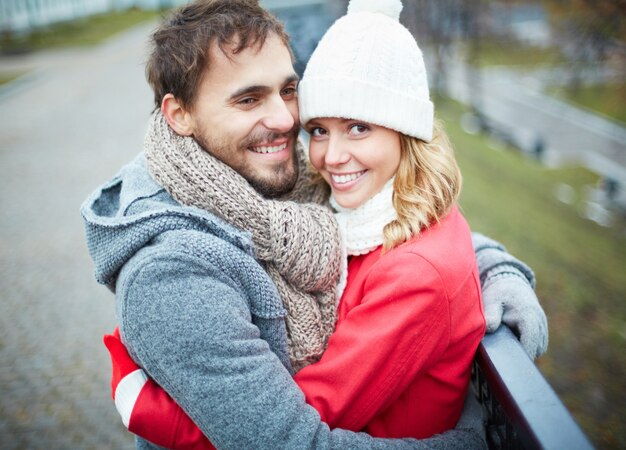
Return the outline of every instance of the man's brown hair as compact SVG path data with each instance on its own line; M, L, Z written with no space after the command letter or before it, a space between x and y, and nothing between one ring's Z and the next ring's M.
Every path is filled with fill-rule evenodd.
M273 34L279 37L289 49L289 38L280 22L254 0L197 0L176 10L166 19L152 35L152 51L146 66L146 76L153 90L156 109L159 109L164 96L170 92L184 107L192 108L196 97L197 89L205 70L210 69L209 48L215 43L225 55L235 54L249 47L261 48L268 37Z

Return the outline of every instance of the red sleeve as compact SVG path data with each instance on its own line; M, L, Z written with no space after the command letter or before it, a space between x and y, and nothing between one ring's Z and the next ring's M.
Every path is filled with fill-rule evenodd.
M196 450L209 449L214 450L215 448L179 405L158 385L150 378L141 391L134 406L128 427L129 431L157 445L176 450Z
M158 385L149 378L140 389L134 403L129 404L125 403L125 407L131 407L130 415L127 425L129 431L159 446L179 450L190 450L211 449L215 448L179 405ZM111 388L114 400L118 392L118 388L125 378L137 372L140 368L131 358L121 340L119 329L117 326L113 334L104 336L104 342L111 358L112 368ZM123 422L125 414L121 412ZM120 407L116 402L118 412Z
M328 348L319 362L304 368L294 378L305 394L308 403L315 407L324 421L334 428L341 428L356 431L362 430L368 422L398 397L412 380L436 361L448 344L450 324L448 302L443 283L438 273L428 262L418 255L410 253L402 253L381 260L374 266L364 286L364 295L361 303L355 307L341 320L329 341Z

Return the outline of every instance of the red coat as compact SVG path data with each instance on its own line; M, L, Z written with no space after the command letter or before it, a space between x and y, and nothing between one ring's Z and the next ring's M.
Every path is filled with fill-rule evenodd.
M477 268L468 225L456 207L447 217L408 242L383 255L380 248L366 255L352 257L349 263L347 285L340 304L338 323L321 360L299 371L294 378L310 403L331 427L367 432L376 437L428 437L454 427L460 415L469 381L472 358L485 330ZM157 444L182 449L214 448L170 396L150 380L144 386L135 402L128 426L129 430Z
M456 207L447 217L408 242L382 255L381 248L366 255L351 257L348 268L348 282L341 301L337 326L320 361L299 371L295 377L310 404L319 411L323 420L333 428L367 431L371 435L381 437L428 437L454 427L461 413L469 380L472 360L485 329L478 274L469 227Z

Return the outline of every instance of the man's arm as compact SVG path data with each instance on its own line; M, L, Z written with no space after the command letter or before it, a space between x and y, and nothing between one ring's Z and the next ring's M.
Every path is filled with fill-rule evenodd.
M488 333L493 332L503 323L510 327L519 337L522 345L528 355L533 359L546 352L548 344L548 328L546 315L541 307L534 291L535 279L532 270L524 263L506 252L505 248L499 243L478 233L472 233L472 238L479 270L485 315Z
M211 450L215 448L179 405L159 386L153 380L147 379L144 371L134 363L120 339L117 331L112 335L105 335L104 341L110 354L113 367L112 386L112 394L124 424L131 432L150 443L175 450ZM454 429L432 438L414 442L411 447L416 449L447 448L481 449L485 447L483 416L481 407L470 388L466 397L462 416ZM143 384L135 382L137 378L144 379ZM129 397L133 399L131 405L127 401ZM119 399L120 394L125 398Z
M259 337L259 329L252 323L248 305L232 283L207 262L185 255L165 261L152 260L124 274L126 288L119 292L119 317L123 336L132 356L185 410L206 436L219 448L381 448L425 448L482 448L484 444L474 430L456 430L445 435L422 441L375 439L363 433L354 433L343 430L330 430L314 409L305 403L303 395L267 343Z

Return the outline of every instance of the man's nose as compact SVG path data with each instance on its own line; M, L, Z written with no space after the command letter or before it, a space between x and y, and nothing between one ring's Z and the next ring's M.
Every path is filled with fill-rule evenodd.
M291 130L295 123L295 118L285 101L281 97L269 101L268 110L263 122L264 126L269 129L278 133L285 133Z

